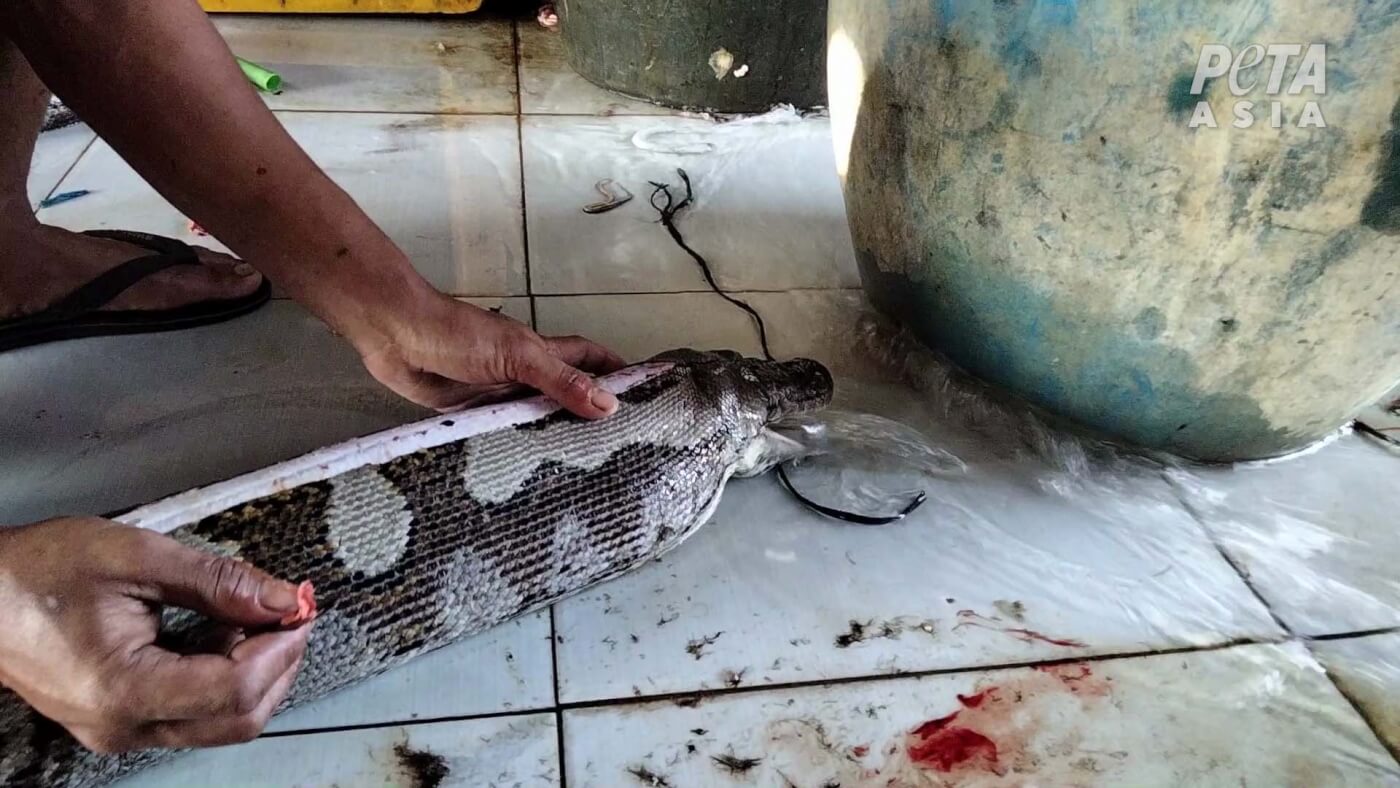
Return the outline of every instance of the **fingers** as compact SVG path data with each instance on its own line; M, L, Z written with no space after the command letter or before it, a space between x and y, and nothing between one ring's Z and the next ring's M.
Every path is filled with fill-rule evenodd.
M305 654L311 625L293 630L255 635L236 644L226 656L209 654L182 656L150 646L138 651L119 679L118 695L130 717L145 721L197 721L242 719L257 713L278 690L280 681L300 663Z
M119 545L109 560L113 570L121 579L136 582L138 589L135 595L146 600L170 604L200 612L217 621L244 627L257 627L273 625L299 609L296 585L273 577L247 563L187 547L167 537L133 527L113 533Z
M544 338L546 343L552 353L566 364L595 375L607 374L623 368L626 364L622 358L605 347L580 336Z
M280 675L264 695L257 707L245 714L198 720L187 720L160 722L150 726L149 735L152 745L167 748L206 747L229 745L250 741L261 734L273 714L291 690L301 663L299 659Z
M513 384L476 385L455 381L442 376L419 372L406 374L392 374L377 378L395 393L416 404L442 412L514 399L526 391L525 387Z
M591 377L553 355L544 344L522 344L514 351L522 355L515 359L512 377L550 397L575 414L584 418L595 419L611 415L618 406L617 398L611 393L599 387Z

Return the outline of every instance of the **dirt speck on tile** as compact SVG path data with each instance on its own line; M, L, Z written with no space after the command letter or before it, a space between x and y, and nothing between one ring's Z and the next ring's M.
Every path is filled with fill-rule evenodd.
M451 772L445 757L431 751L411 748L405 742L394 745L394 751L400 770L409 778L409 788L438 788Z
M995 600L992 605L1000 614L1018 622L1023 622L1025 619L1025 606L1020 600Z
M712 635L690 640L684 650L698 661L706 655L705 648L715 643L724 633L722 630Z
M847 631L836 636L833 644L838 648L848 648L858 643L881 639L897 639L906 631L914 631L933 636L937 633L936 621L930 620L914 620L902 618L890 619L892 620L862 622L851 620Z
M724 671L723 680L725 686L731 688L736 688L742 685L745 676L747 672L747 668L738 671L728 670Z
M746 773L763 762L761 758L740 758L727 753L715 756L711 756L711 760L731 775L741 775Z
M672 784L665 777L654 772L644 766L633 766L625 770L644 786L649 786L653 788L672 788Z

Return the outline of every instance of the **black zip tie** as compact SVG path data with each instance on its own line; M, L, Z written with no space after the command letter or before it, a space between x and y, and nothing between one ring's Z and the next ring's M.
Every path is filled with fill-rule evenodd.
M769 346L765 322L759 312L749 304L728 294L719 286L707 261L686 242L675 224L675 217L693 203L694 196L692 182L685 170L678 168L677 173L686 188L686 196L679 203L675 202L669 185L653 181L649 182L654 188L650 198L651 205L660 214L660 221L677 245L698 264L706 281L713 292L751 316L757 326L760 343L765 359L775 361ZM902 520L926 502L927 494L921 491L896 515L867 515L838 509L815 502L797 490L786 472L786 463L779 463L776 468L778 477L784 488L806 508L828 517L859 525L886 525ZM657 201L660 195L665 197L664 205Z

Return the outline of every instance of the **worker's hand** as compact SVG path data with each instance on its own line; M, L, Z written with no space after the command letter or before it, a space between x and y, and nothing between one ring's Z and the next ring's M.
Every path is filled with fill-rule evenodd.
M608 416L617 408L617 398L597 385L590 375L616 371L624 362L611 351L580 336L545 338L513 319L434 293L418 308L400 314L375 316L376 327L366 327L349 334L371 375L394 391L417 404L442 410L501 399L528 387L547 395L577 415L590 419Z
M241 630L230 629L230 647L221 653L180 655L156 646L160 607L165 604L196 610L233 628L264 630L299 610L295 587L239 562L188 548L163 535L94 518L64 518L22 527L0 528L0 681L91 749L104 753L158 747L212 746L247 741L258 735L289 690L305 652L311 626L242 636Z

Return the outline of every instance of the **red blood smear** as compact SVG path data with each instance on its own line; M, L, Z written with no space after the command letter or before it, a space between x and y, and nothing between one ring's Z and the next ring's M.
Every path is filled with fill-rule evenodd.
M958 716L959 712L956 712L938 719L927 721L913 731L914 735L925 738L932 736L945 728Z
M1066 683L1088 678L1093 675L1090 666L1086 664L1080 663L1069 665L1064 664L1058 665L1044 665L1036 666L1037 670L1053 675ZM1068 673L1071 669L1079 671L1076 673Z
M956 767L981 758L989 767L997 764L998 753L995 743L980 733L963 727L944 727L907 749L912 762L922 767L930 767L941 772L949 772ZM928 727L928 723L920 729Z
M1052 638L1033 630L1017 628L1009 628L1002 631L1023 636L1026 638L1037 640L1054 645L1065 647L1087 647L1087 644L1073 640Z
M857 757L863 757L868 754L869 750L868 745L859 745L852 747L852 754Z
M298 610L284 617L280 622L283 627L296 628L314 619L316 615L316 605L314 597L314 588L310 580L301 582L297 588Z
M973 708L980 707L992 690L985 690L969 696L957 695L958 699L964 707Z

